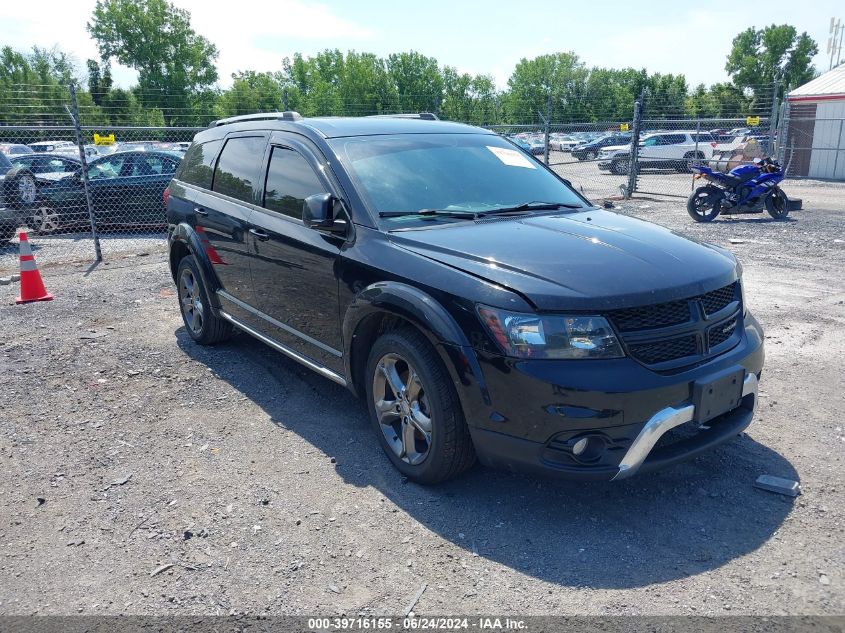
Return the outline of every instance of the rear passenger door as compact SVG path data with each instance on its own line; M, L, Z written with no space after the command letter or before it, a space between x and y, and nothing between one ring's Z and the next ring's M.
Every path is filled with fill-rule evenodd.
M256 210L251 219L252 274L255 291L255 306L259 311L265 333L277 341L335 371L342 371L340 323L338 313L338 283L335 269L346 237L318 231L302 224L303 199L315 194L336 192L324 173L316 156L307 145L291 139L275 142L275 138L269 149L261 210Z
M214 269L222 288L217 294L224 300L223 308L231 314L243 317L246 313L239 302L249 303L253 300L248 238L249 220L261 196L263 182L262 175L262 159L267 145L267 134L260 132L230 134L225 140L215 163L210 191L206 188L199 188L193 200L193 216L196 221L196 229L204 243L206 254ZM196 166L201 174L206 172L202 162ZM191 171L192 165L187 165L185 171ZM208 147L210 153L215 151L215 147Z

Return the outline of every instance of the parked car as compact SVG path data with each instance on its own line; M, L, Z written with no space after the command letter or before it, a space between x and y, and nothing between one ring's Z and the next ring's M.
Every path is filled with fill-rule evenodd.
M0 153L10 156L33 153L33 150L29 146L22 144L0 143Z
M581 161L591 161L597 158L602 148L613 146L630 145L632 136L631 134L613 134L600 137L582 144L572 149L572 156Z
M638 164L640 169L648 168L673 169L686 172L692 162L708 160L712 155L715 141L709 132L700 133L684 131L675 131L650 134L643 136L640 143ZM598 169L608 170L615 174L628 174L630 162L630 145L606 146L599 154Z
M53 152L62 148L76 148L76 145L71 141L51 140L49 141L42 141L31 143L28 146L35 152Z
M726 250L686 239L662 227L595 207L556 173L488 130L443 121L379 118L313 118L287 112L227 118L198 133L168 191L169 262L186 331L199 345L215 344L240 329L365 399L377 439L390 461L406 477L425 484L446 480L469 468L477 456L486 465L592 480L618 479L693 457L736 436L751 422L763 359L763 332L743 301L740 263Z
M119 152L90 161L88 169L89 188L98 225L105 227L127 226L156 228L165 225L163 194L181 159L181 154L173 152L136 152ZM80 173L60 180L40 190L38 200L27 223L38 233L52 233L70 230L87 222L89 218L83 182Z
M76 157L65 154L57 154L32 153L28 154L9 157L14 167L24 167L34 174L38 181L55 181L78 172L82 166L80 160Z
M562 134L558 134L552 138L550 136L550 141L549 145L551 150L566 152L570 151L575 147L580 144L580 140L576 137Z
M18 226L24 223L23 219L37 200L37 186L35 176L25 168L13 165L9 158L4 154L0 152L0 244L7 242L13 237Z

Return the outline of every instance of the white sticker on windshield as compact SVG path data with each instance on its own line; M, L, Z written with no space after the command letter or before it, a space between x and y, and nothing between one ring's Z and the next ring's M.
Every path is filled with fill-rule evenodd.
M492 152L500 161L506 165L518 167L522 167L532 169L536 169L536 167L531 160L518 150L491 146L486 146L488 150Z

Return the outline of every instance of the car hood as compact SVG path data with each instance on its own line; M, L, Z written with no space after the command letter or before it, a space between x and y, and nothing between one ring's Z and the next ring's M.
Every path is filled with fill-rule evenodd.
M721 248L693 241L655 224L607 211L593 209L585 212L536 215L525 217L445 224L425 229L392 231L389 236L394 245L514 291L541 310L597 310L657 303L701 294L728 284L737 279L739 266L733 255Z

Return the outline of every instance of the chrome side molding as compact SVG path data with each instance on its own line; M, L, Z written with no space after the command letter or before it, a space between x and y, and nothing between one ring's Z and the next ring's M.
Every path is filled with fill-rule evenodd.
M297 352L289 347L262 334L256 330L245 324L223 310L219 310L220 316L234 325L234 326L256 338L264 343L319 374L343 386L347 386L347 382L345 378L339 374Z
M629 448L619 465L619 469L612 480L614 481L630 477L637 472L661 436L671 429L694 419L695 408L693 404L688 404L675 407L667 407L659 411L649 419ZM742 397L753 393L756 405L758 386L758 381L755 373L747 373L743 383Z

